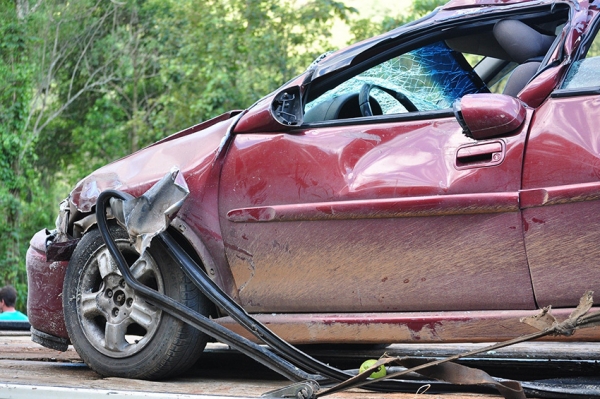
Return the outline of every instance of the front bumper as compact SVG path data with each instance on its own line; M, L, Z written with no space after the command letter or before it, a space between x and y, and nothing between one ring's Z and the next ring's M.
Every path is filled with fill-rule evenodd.
M27 313L33 331L41 332L57 338L68 340L68 336L64 320L62 301L63 282L68 261L46 261L46 240L49 235L48 231L44 229L35 234L31 241L26 257L26 262L28 282L28 290Z

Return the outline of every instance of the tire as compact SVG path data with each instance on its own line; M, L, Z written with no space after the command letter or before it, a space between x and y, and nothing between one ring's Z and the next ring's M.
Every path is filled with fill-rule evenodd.
M76 351L90 368L103 376L144 379L162 379L181 373L191 367L200 356L207 342L207 335L176 319L136 296L132 289L125 284L112 257L105 245L98 229L94 229L85 234L76 248L66 271L63 289L63 301L65 320L69 337ZM154 242L132 273L140 282L205 315L209 314L210 304L165 252L158 242ZM139 255L129 243L128 236L124 229L112 224L109 231L130 265L137 260Z

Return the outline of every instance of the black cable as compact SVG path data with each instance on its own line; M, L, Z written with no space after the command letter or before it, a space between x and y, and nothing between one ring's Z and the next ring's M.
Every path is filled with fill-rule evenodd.
M251 316L219 287L215 284L168 232L164 232L158 235L168 252L188 277L212 302L226 311L228 315L251 333L275 350L278 354L287 360L307 370L318 373L327 380L318 380L321 385L339 382L352 378L355 374L346 372L323 363L296 348L275 334L260 322ZM382 380L370 384L366 389L385 392L396 392L406 389L405 383L397 380Z
M118 249L108 230L106 214L106 205L110 198L125 200L130 199L131 195L114 190L107 190L98 195L96 213L99 230L125 281L144 299L182 321L232 347L292 381L314 380L323 385L345 381L355 375L325 364L313 358L280 338L251 316L216 285L200 268L194 261L168 233L161 233L159 236L168 252L197 287L213 302L227 311L231 317L250 332L274 349L277 353L271 351L218 324L193 310L156 291L150 289L135 280L126 261ZM394 380L382 380L370 384L366 389L385 392L396 392L405 390L406 386L403 382ZM310 374L296 366L294 362L301 367L320 374Z
M129 266L115 243L108 229L106 214L106 204L110 198L129 199L125 194L115 190L107 190L98 195L96 212L98 227L104 241L109 251L114 258L118 268L127 284L133 288L140 297L176 318L213 337L250 357L283 376L293 381L314 380L323 379L319 376L307 373L265 348L260 346L216 323L195 311L158 292L151 289L138 282L130 272Z

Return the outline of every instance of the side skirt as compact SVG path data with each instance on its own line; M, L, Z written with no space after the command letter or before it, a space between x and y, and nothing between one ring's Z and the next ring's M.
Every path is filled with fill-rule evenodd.
M412 313L288 314L256 314L252 315L281 338L292 344L340 343L349 344L435 343L470 342L495 342L507 340L537 331L532 327L520 322L520 318L537 314L538 310L521 310L515 311L426 312ZM600 328L588 328L576 331L572 337L551 336L542 339L548 341L600 341ZM214 320L219 324L251 340L258 342L255 337L250 334L229 317L222 317ZM574 309L552 309L552 314L560 321L565 320ZM600 311L600 307L593 307L589 313Z

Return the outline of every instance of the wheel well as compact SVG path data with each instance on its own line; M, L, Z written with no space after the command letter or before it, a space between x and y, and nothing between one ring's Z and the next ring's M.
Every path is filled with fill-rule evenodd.
M197 253L187 239L177 229L169 225L168 232L177 242L188 255L193 259L195 263L199 265L206 274L207 271L204 264L200 258ZM211 302L210 316L214 317L218 317L218 312L216 306Z
M181 232L172 226L169 225L168 232L184 250L203 270L206 274L207 271L203 262L193 247ZM84 215L80 214L76 221L72 221L73 235L80 238L91 228L97 225L96 217L94 212ZM218 311L215 305L211 303L210 316L214 317L218 317ZM116 223L116 221L109 214L110 223Z

